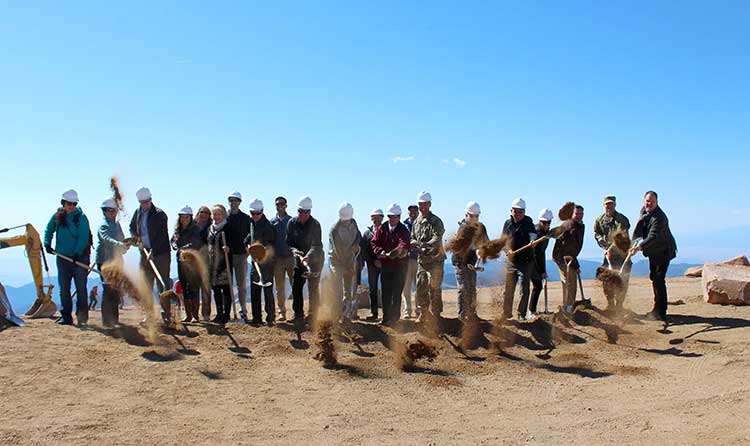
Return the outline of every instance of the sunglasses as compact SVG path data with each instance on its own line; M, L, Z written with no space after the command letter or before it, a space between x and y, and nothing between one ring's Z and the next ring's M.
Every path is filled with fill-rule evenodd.
M199 214L211 215L211 212L207 211L200 211Z
M260 212L251 212L249 213L253 216L258 216L262 215L262 211Z
M227 200L231 203L238 203L242 201L240 200L235 198L231 198Z
M102 208L104 212L113 212L117 209L113 208Z
M61 205L64 206L70 205L71 206L76 206L77 204L77 203L65 201L66 200L61 200Z
M298 209L297 213L298 212L300 214L309 214L312 212L309 210Z

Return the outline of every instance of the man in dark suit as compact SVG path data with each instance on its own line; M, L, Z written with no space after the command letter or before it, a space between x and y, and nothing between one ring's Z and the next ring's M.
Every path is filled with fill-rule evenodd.
M640 217L636 225L633 235L635 239L641 238L640 242L630 250L631 257L641 250L644 256L649 259L650 273L654 294L654 308L645 316L652 320L667 321L667 313L668 299L665 278L670 261L676 257L677 249L675 240L670 230L667 216L659 206L657 193L649 190L644 197L644 205L640 213Z

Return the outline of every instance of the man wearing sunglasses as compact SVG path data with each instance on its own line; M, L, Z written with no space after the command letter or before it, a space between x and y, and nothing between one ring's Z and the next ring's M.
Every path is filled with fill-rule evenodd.
M252 325L262 325L261 292L265 300L266 324L271 326L275 320L275 309L272 283L273 277L273 266L272 259L251 259L256 262L260 275L254 266L251 271L251 299ZM244 242L246 246L256 243L260 243L268 250L272 250L275 242L275 229L264 214L264 206L262 200L256 199L250 203L250 212L251 220L249 233ZM257 285L264 283L271 283L267 286Z
M240 309L240 317L245 323L249 323L247 316L247 271L248 265L246 248L244 242L249 233L251 220L249 216L240 210L240 206L242 199L240 192L234 191L228 195L229 212L227 218L226 237L232 259L232 269L238 290L238 297Z
M287 243L295 258L295 267L292 287L294 320L301 323L304 319L303 288L307 281L309 296L308 310L311 316L315 316L318 302L320 273L324 262L321 225L311 214L312 202L310 197L305 196L300 199L297 206L297 216L290 220L287 232Z
M124 234L120 224L117 220L118 209L114 199L109 198L102 203L101 208L103 213L104 221L97 231L98 244L96 252L96 265L101 270L102 265L109 262L122 262L124 254L131 245L124 242ZM119 323L119 306L121 295L118 289L104 282L102 277L103 287L101 309L102 323L105 328L110 328Z
M76 190L70 189L62 194L60 207L47 224L44 237L44 245L47 252L51 254L56 252L83 264L89 265L91 241L91 234L88 219L78 205L79 200ZM60 293L61 309L61 316L56 323L63 325L73 325L72 312L71 279L75 284L77 296L76 314L78 323L82 327L88 323L88 307L87 278L88 270L58 256L57 261L58 281ZM54 251L51 246L53 235L55 239L55 246Z
M417 201L420 213L415 222L411 234L411 246L418 249L418 267L416 277L416 300L420 310L420 322L423 323L429 320L440 320L443 307L441 283L442 285L444 262L446 258L442 242L443 235L445 231L443 222L440 218L431 212L431 195L427 192L420 192Z
M291 251L286 241L287 231L288 226L291 216L286 212L287 208L287 198L280 196L275 199L276 212L276 216L270 221L275 230L275 237L273 263L273 274L276 291L276 295L279 320L286 321L286 280L291 286L293 279L293 274L295 261Z

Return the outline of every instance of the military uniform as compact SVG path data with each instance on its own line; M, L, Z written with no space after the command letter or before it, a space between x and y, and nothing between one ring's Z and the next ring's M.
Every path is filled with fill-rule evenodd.
M473 245L466 256L461 256L453 253L451 261L454 267L457 282L459 286L458 293L458 315L461 320L476 317L477 273L473 266L477 261L476 246ZM478 222L480 229L480 235L477 241L479 244L486 243L489 239L486 228L483 224ZM459 222L459 227L467 224L465 219Z
M613 245L612 235L617 231L628 231L630 227L629 220L623 215L615 211L614 215L610 217L605 214L603 214L596 219L594 225L594 232L596 241L599 247L605 250L610 249L609 261L605 256L603 266L607 267L611 266L614 269L620 269L624 262L628 252L623 252Z
M417 245L419 251L416 284L416 301L423 315L428 311L434 316L439 316L442 312L443 306L441 288L443 276L443 265L446 258L443 246L442 239L445 231L443 223L440 218L430 212L426 217L420 214L414 223L411 235L411 242Z

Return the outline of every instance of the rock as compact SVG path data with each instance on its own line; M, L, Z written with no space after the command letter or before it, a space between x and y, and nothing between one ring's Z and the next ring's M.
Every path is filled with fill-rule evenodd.
M739 256L720 262L714 264L723 265L750 266L750 260L745 256ZM703 266L695 266L687 269L684 274L685 277L702 277Z
M693 267L687 268L684 274L685 277L692 277L697 278L702 276L703 266L697 266Z
M704 265L702 277L702 285L706 302L714 304L726 304L741 305L750 304L750 266L746 266L718 263L709 263Z

